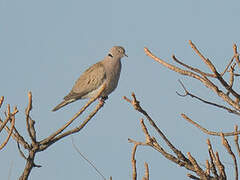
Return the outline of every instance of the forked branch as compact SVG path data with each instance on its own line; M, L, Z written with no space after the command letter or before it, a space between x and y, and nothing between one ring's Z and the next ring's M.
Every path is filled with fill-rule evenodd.
M187 70L183 69L168 63L162 59L161 59L153 54L148 48L144 48L145 53L154 60L171 70L183 75L191 77L196 79L200 81L207 87L217 94L220 97L227 103L231 106L238 111L240 111L240 106L239 104L240 96L236 91L232 89L233 85L233 81L228 84L222 77L225 72L225 71L223 73L219 73L211 61L203 56L202 54L197 48L190 40L189 42L190 44L193 49L196 53L203 61L209 68L212 72L212 74L203 72L197 68L189 66L189 65L183 63L177 59L174 55L172 56L174 60L175 61L189 70ZM225 94L214 82L207 78L208 77L209 77L217 79L221 84L224 89L228 91ZM230 92L235 98L235 100L232 99L229 95ZM230 65L232 63L232 59L225 69L226 70Z
M0 132L4 128L8 133L8 137L0 147L0 148L4 148L11 135L17 143L20 154L26 161L26 164L23 172L19 180L27 180L31 171L35 167L42 167L39 165L35 164L34 160L35 160L36 153L42 151L46 149L51 145L58 141L67 136L78 132L85 127L85 126L99 110L103 107L104 103L100 101L94 110L89 114L85 120L76 127L64 132L62 132L88 108L101 94L104 90L107 84L104 84L97 95L97 96L89 100L85 106L77 113L64 125L51 135L41 141L37 141L36 135L36 131L34 126L35 122L31 119L30 113L32 109L32 94L30 91L28 94L28 105L25 111L26 121L26 128L31 141L29 144L17 130L14 125L15 123L15 115L18 111L15 107L14 112L10 112L10 107L8 104L7 109L6 118L4 122L0 119ZM20 144L28 151L28 155L25 155L21 149ZM9 120L12 123L10 128L6 125ZM0 107L3 101L3 96L0 100Z
M4 148L8 142L13 133L14 128L15 124L15 116L18 112L17 108L15 107L13 112L11 114L10 110L10 106L8 104L8 114L5 120L3 122L0 117L0 134L3 128L8 128L7 125L7 124L10 120L11 124L10 129L9 128L8 134L6 138L0 146L0 150ZM2 104L4 99L3 96L2 96L0 100L0 108Z

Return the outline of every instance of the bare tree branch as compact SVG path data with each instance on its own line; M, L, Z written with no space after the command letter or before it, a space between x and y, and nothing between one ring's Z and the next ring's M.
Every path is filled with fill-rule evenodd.
M186 68L192 71L200 74L204 76L206 76L216 78L216 75L214 74L206 73L202 71L197 68L195 68L182 62L178 59L177 59L175 55L172 55L173 60Z
M215 153L216 161L217 162L215 162L219 171L220 175L221 180L222 179L226 179L225 168L223 164L221 163L220 158L218 152Z
M145 174L143 178L143 180L149 180L149 168L148 163L144 162L145 170Z
M233 56L229 62L230 63L226 66L225 70L221 73L221 77L222 76L225 74L232 63L234 59L235 56Z
M215 155L213 151L211 143L209 139L207 139L208 150L210 159L211 169L212 172L216 179L217 178L218 180L218 176L215 164L216 160Z
M31 139L33 144L36 144L36 132L34 127L34 123L32 119L30 117L30 112L32 108L32 93L30 92L28 92L28 98L29 100L28 105L25 111L26 117L26 123L27 129L29 136Z
M63 132L75 119L81 115L83 111L85 111L87 107L97 99L105 89L106 85L105 83L100 90L95 98L90 99L88 103L70 120L53 134L39 142L36 139L36 131L34 125L35 123L30 116L30 113L32 109L32 94L30 91L28 94L28 105L25 111L26 121L26 128L31 141L30 145L17 130L14 125L15 121L15 115L18 111L15 107L14 112L10 112L10 105L7 106L6 118L4 122L0 119L0 125L1 131L4 127L8 133L8 137L0 147L3 148L7 142L11 135L17 143L19 152L22 157L26 160L26 164L23 172L19 180L27 180L31 171L35 167L42 167L39 165L35 164L34 160L35 160L36 153L44 150L59 140L69 135L80 131L104 105L104 101L100 101L96 107L87 117L80 125L65 132ZM24 155L23 151L21 150L20 145L21 145L28 151L28 155ZM12 122L10 130L7 125L6 125L8 121ZM3 102L3 96L0 100L0 106Z
M135 157L137 148L139 145L147 146L148 145L147 143L139 142L133 140L129 138L128 141L132 143L134 143L134 145L132 151L131 161L132 167L132 178L133 180L137 180L137 174L136 161ZM149 170L148 165L145 161L144 165L145 167L145 174L143 178L141 179L145 180L149 180ZM143 123L143 120L140 121Z
M132 97L133 99L131 100L124 96L123 98L128 102L130 102L135 109L136 110L143 114L148 120L149 122L155 129L161 137L166 143L170 148L177 156L180 159L184 161L188 161L188 160L179 150L175 148L172 144L163 133L154 122L152 119L145 110L144 111L140 105L139 100L138 102L134 93L132 93Z
M151 118L147 113L147 112L142 109L139 102L136 98L133 92L132 95L133 99L132 101L124 96L123 98L128 102L130 102L136 110L140 112L146 116L149 121L149 122L156 130L159 133L161 137L175 154L177 155L177 158L170 154L165 151L157 142L155 138L150 136L145 125L143 120L141 118L140 124L141 122L142 129L144 133L146 138L146 142L144 143L138 142L132 141L134 140L129 139L130 142L138 143L138 145L148 145L152 147L158 151L164 156L168 159L172 161L180 166L184 166L188 169L194 171L194 169L191 163L182 153L182 152L175 148L172 144L167 138L161 131L154 122Z
M52 143L53 139L63 131L76 119L84 112L87 108L88 107L98 98L99 98L99 97L104 90L106 86L106 84L104 84L100 90L99 91L99 92L96 97L90 99L84 106L85 107L82 107L80 111L74 115L72 119L70 120L63 126L51 135L43 140L39 142L41 143L40 144L44 145L45 144ZM67 134L71 134L71 129L70 131L69 130ZM77 129L76 127L76 132L78 132ZM103 105L102 103L102 105L101 108Z
M4 100L4 96L1 96L0 101L0 109L2 105Z
M7 124L10 120L11 124L11 126L8 132L8 134L6 138L0 146L0 150L4 148L8 142L13 133L14 128L15 124L15 116L18 112L18 111L17 107L14 107L14 111L12 112L11 113L10 106L8 103L7 108L7 112L6 116L7 115L5 120L3 122L0 117L0 134L3 128L7 129L5 128L8 128L7 125ZM0 109L3 103L4 98L3 95L0 99Z
M239 67L240 69L240 64L239 55L237 51L237 47L235 43L233 46L234 54L234 56Z
M132 156L131 160L132 164L132 180L137 180L137 175L136 162L135 157L137 146L140 144L136 143L135 143L133 148L132 151Z
M191 77L196 79L202 82L203 84L214 92L226 102L233 107L238 110L240 110L240 105L233 100L225 93L218 88L213 82L209 80L205 74L198 72L201 74L199 75L190 71L184 70L168 63L154 55L155 54L152 54L150 50L146 48L144 48L145 53L150 57L164 66L171 70L183 75ZM205 58L196 48L195 46L196 45L192 46L197 53L199 52L199 55L213 72L216 76L216 77L221 83L225 89L226 89L238 99L240 98L239 94L234 91L227 83L222 77L216 70L216 69L213 65L210 60ZM193 44L190 40L190 45L194 45Z
M223 132L218 132L210 131L205 128L204 128L197 123L192 120L187 116L185 114L181 114L182 117L189 122L198 128L205 133L210 135L217 136L221 136L221 133ZM240 134L240 131L235 132L237 131L233 132L222 133L225 135L223 136L232 136Z
M205 172L207 176L210 176L210 165L208 160L206 160L206 171Z
M201 179L207 179L207 177L205 173L202 169L198 164L196 160L195 161L195 157L194 159L190 153L189 151L187 154L190 161L194 168L196 173L200 178Z
M191 174L187 174L188 177L195 180L199 180L201 179Z
M189 92L185 87L183 83L179 80L179 82L183 88L185 92L186 93L182 95L176 91L177 94L182 97L189 96L193 98L195 98L203 102L204 103L214 106L215 106L222 109L226 110L230 113L237 114L235 115L240 115L240 112L237 111L233 109L231 109L227 107L214 103L207 101Z
M240 149L238 141L239 139L239 135L237 134L235 134L234 139L234 140L237 150L237 151L240 159ZM234 128L235 129L235 133L237 133L238 131L238 127L236 124Z
M226 138L225 138L223 133L220 134L222 138L222 143L227 150L228 152L231 156L234 162L235 170L235 179L238 180L238 169L237 160L234 153L233 152L230 145L229 144Z
M17 146L20 154L25 160L27 160L26 156L25 156L20 147L19 142L17 142Z
M7 137L4 141L0 146L0 150L4 148L8 142L13 132L13 131L15 124L15 115L12 115L10 119L11 119L11 126ZM16 110L18 113L17 109Z
M102 179L106 180L106 179L102 173L98 170L94 164L90 161L81 153L79 149L75 144L72 136L71 138L72 144L74 148L77 152L86 162L92 166L97 173L98 174L102 177Z
M75 128L58 135L58 136L53 139L47 143L42 144L41 142L40 152L41 151L45 149L54 143L63 138L70 135L78 132L85 127L85 126L93 117L103 106L104 104L101 102L99 102L95 108L81 124Z

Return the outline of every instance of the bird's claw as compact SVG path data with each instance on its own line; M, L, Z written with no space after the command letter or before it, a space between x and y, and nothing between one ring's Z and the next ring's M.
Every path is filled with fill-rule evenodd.
M107 101L108 97L109 96L107 96L99 98L99 102L103 105L104 105L106 99Z

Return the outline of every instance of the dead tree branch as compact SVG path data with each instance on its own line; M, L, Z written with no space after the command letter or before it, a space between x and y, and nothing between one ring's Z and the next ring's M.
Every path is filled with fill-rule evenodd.
M181 94L176 91L177 94L182 97L191 96L189 97L195 98L200 101L207 104L217 107L221 109L223 109L229 112L230 113L232 113L236 115L240 115L240 112L237 111L233 109L231 109L222 105L217 104L212 102L210 102L199 97L189 92L181 81L179 79L179 82L184 90L185 92L185 94Z
M97 168L92 162L85 157L86 156L82 154L84 153L81 153L79 149L74 142L73 137L71 137L72 144L74 148L77 152L87 163L91 165L92 168L93 166L93 168L97 173L98 174L101 176L103 180L107 180L106 179L104 176Z
M180 151L176 149L173 145L164 134L158 127L152 119L145 110L144 111L140 105L140 104L139 100L138 102L134 93L132 93L132 97L133 99L131 100L124 96L123 98L128 102L131 103L135 110L136 110L143 114L148 120L150 124L151 124L161 137L166 143L170 148L177 156L180 159L184 161L188 160L187 159Z
M2 105L4 100L4 96L1 96L0 101L0 109Z
M212 72L212 74L206 73L198 69L185 64L179 61L173 54L173 60L182 65L189 70L185 70L171 64L170 64L154 55L148 48L144 48L146 54L154 60L171 70L183 75L191 77L196 79L200 81L207 87L217 94L220 97L227 103L231 106L238 111L240 111L240 105L238 104L240 97L240 96L236 91L232 89L232 85L227 83L222 77L224 73L219 73L211 61L203 56L202 54L197 48L190 40L189 43L192 48L195 52L202 60L208 67ZM218 80L221 84L226 91L227 89L227 93L225 93L221 90L219 88L214 82L206 77L210 77ZM235 100L232 99L229 95L230 92L235 98ZM232 63L232 59L230 62ZM227 67L229 67L229 63Z
M231 147L228 142L226 138L225 138L223 133L221 133L222 141L223 146L227 149L228 152L231 156L234 162L235 172L235 179L238 180L238 168L237 161L236 157L231 148Z
M129 138L128 140L130 143L134 143L134 145L132 151L131 161L132 167L132 178L133 180L137 180L137 174L136 161L135 157L137 148L139 145L147 146L148 144L149 143L138 142L133 140ZM144 165L145 167L145 174L143 178L143 180L149 180L149 170L148 165L145 161ZM141 125L142 123L144 127L144 125L143 120L141 120Z
M129 142L134 143L132 154L132 158L133 176L134 180L136 179L137 175L135 174L137 170L136 169L136 161L135 156L137 146L149 146L153 148L162 154L166 158L182 167L184 167L189 170L197 174L197 176L191 174L187 174L188 177L192 179L207 180L220 180L218 179L226 180L226 175L224 165L223 165L217 152L214 154L210 140L207 140L210 162L209 164L209 160L206 160L206 168L204 171L199 164L193 156L188 152L187 155L189 157L185 157L182 152L173 145L162 132L157 126L145 110L143 110L141 106L134 93L132 93L132 100L124 96L123 98L128 102L131 103L135 110L136 110L143 114L147 118L149 122L155 129L159 133L161 138L165 141L169 148L173 151L175 155L169 153L164 149L161 146L157 141L156 138L151 136L142 118L140 122L143 132L145 136L145 142L140 142L133 140L129 138ZM233 134L237 132L233 132Z
M237 51L237 47L235 43L233 46L234 54L234 56L236 60L237 65L238 63L238 65L240 69L240 64L239 55Z
M71 124L72 124L74 120L78 118L97 98L98 100L98 98L105 88L106 85L104 85L101 89L96 97L91 99L81 108L79 112L74 115L72 119L68 121L65 125L60 128L55 132L51 135L40 142L43 145L47 144L51 144L53 139L62 132ZM103 103L101 107L99 107L100 109L103 105ZM70 131L69 132L71 135Z
M137 175L136 162L135 157L137 146L140 144L136 143L135 142L132 152L132 156L131 160L132 164L132 178L133 180L137 180Z
M197 123L192 120L187 116L185 114L181 114L182 117L190 123L194 125L194 126L198 128L205 133L210 135L217 136L221 136L222 133L224 136L230 136L239 135L240 133L240 131L227 132L227 133L218 132L210 131L205 128L204 128Z
M23 172L19 180L27 180L29 175L31 171L34 167L42 167L39 165L35 164L34 160L35 160L36 153L42 151L46 149L51 145L58 141L67 136L78 132L85 127L85 126L103 106L104 104L103 102L99 102L94 110L89 114L85 120L76 127L64 132L65 129L85 111L101 94L104 90L107 84L104 84L97 95L97 96L89 100L85 106L77 113L73 117L73 118L51 135L40 141L37 141L36 132L34 125L35 125L35 121L31 117L30 113L32 109L32 94L30 91L28 94L28 105L25 111L26 121L26 128L31 141L29 144L17 130L14 125L15 123L15 115L18 111L15 107L14 112L10 113L10 106L7 107L6 120L5 118L4 123L0 118L0 131L4 128L9 134L7 138L1 146L3 148L11 135L17 143L20 154L26 161L26 164ZM28 151L28 155L24 155L23 151L21 149L20 145ZM11 121L11 126L10 128L6 125L8 121ZM0 100L0 107L3 101L3 96Z
M10 105L8 105L7 108L7 116L5 120L3 122L0 117L0 134L3 129L3 128L7 128L7 123L10 122L11 124L10 128L8 132L8 134L6 138L0 146L0 150L4 148L8 142L13 133L14 128L15 124L15 116L18 112L18 109L15 107L13 112L11 114L10 109ZM0 99L0 109L3 103L4 98L3 95Z
M238 141L239 139L239 135L237 134L235 134L234 138L235 146L236 146L239 157L240 159L240 149ZM239 132L238 131L238 127L236 124L234 128L235 129L235 133Z
M220 105L201 98L189 92L181 81L179 81L185 92L185 94L176 93L180 96L184 97L189 96L202 102L216 107L237 115L240 115L240 107L239 102L240 98L240 94L232 88L234 87L236 73L234 73L236 64L237 62L240 68L239 56L236 45L234 45L234 55L220 74L212 62L202 54L192 41L188 41L194 52L199 56L203 63L207 66L210 71L210 73L202 71L198 68L186 64L181 61L174 55L172 57L176 63L182 66L181 68L167 62L154 55L148 48L144 48L145 54L165 67L182 75L190 77L199 80L204 85L215 93L219 97L231 107ZM214 153L209 138L207 141L209 157L209 160L206 160L206 165L205 170L199 166L200 163L188 152L187 157L171 143L164 133L162 132L149 115L141 106L134 93L132 93L132 100L124 96L123 98L133 106L135 110L139 112L145 116L150 124L158 133L163 141L166 143L173 153L169 153L164 149L161 146L157 141L155 137L151 137L150 133L145 125L143 120L140 121L144 135L145 133L145 142L140 142L130 139L129 142L134 143L133 153L134 151L134 157L137 146L150 146L162 154L167 159L195 173L197 175L188 174L187 176L192 179L207 180L226 180L227 178L224 166L220 159L218 152ZM234 132L214 132L202 127L184 114L181 114L183 118L207 134L217 136L221 136L223 144L234 161L235 173L236 180L238 177L238 169L236 157L226 139L225 136L234 136L234 140L240 157L240 153L238 139L240 132L235 125ZM230 79L226 81L223 77L226 73L228 71ZM136 163L136 159L132 158L132 164ZM236 58L236 63L232 61ZM137 170L133 168L133 173ZM136 175L132 177L136 179ZM220 86L216 84L220 84Z

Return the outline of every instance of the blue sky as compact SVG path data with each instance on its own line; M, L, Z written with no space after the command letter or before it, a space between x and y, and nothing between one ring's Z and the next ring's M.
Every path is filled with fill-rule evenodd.
M211 60L221 72L233 54L232 43L240 44L239 33L239 12L240 2L236 0L226 1L222 0L200 1L189 0L149 1L110 1L44 0L40 1L32 0L0 0L0 58L1 64L0 79L1 85L0 96L5 96L5 103L1 110L1 118L5 118L3 113L6 103L17 106L19 110L16 125L20 132L26 136L24 110L27 104L27 92L32 90L33 98L32 118L36 121L37 136L39 140L47 136L60 127L75 114L86 101L78 101L55 113L50 111L70 91L74 82L86 68L104 58L110 48L115 45L124 46L129 57L122 60L122 71L118 87L109 97L104 107L81 132L73 136L74 140L80 151L92 161L106 177L113 176L113 180L131 179L131 155L132 145L127 142L128 138L143 141L144 137L140 127L139 120L142 116L123 100L122 96L130 96L131 92L135 92L141 103L162 130L179 149L185 154L189 152L203 164L208 157L206 141L208 137L182 119L180 114L185 113L193 119L211 130L226 131L231 131L234 124L238 123L237 117L201 103L191 98L181 98L174 92L182 90L177 80L181 79L190 91L202 97L206 97L215 102L224 103L215 95L197 81L179 75L168 70L152 60L144 54L143 48L147 47L160 57L172 63L171 55L174 54L186 63L207 70L205 66L193 52L187 41L192 40L207 57ZM54 145L44 152L37 154L36 164L40 164L44 167L33 169L29 179L39 180L44 179L101 179L94 171L77 153L72 146L70 136L62 141ZM140 178L143 173L143 162L148 161L150 169L150 179L187 179L186 175L187 171L164 159L159 153L148 147L140 147L136 155ZM7 179L9 170L12 165L11 179L17 179L23 170L25 163L18 153L15 142L11 139L6 148L0 153L2 178ZM222 149L219 138L210 137L213 142L213 146L225 157L226 167L232 173L233 166L231 158ZM82 122L87 113L77 120ZM156 133L151 134L158 137Z

